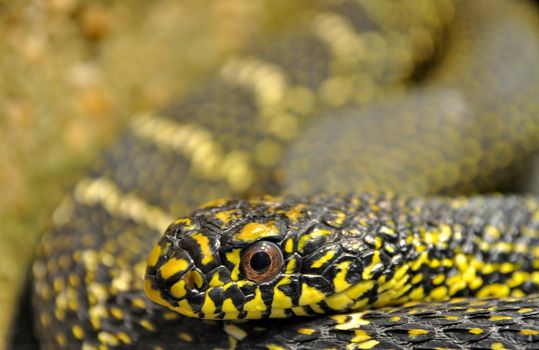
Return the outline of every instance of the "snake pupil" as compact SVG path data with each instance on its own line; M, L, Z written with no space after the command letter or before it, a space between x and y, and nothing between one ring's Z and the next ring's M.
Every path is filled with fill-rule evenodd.
M261 273L266 271L269 267L271 264L271 257L265 252L258 252L254 254L253 255L250 260L250 264L251 268L257 272Z

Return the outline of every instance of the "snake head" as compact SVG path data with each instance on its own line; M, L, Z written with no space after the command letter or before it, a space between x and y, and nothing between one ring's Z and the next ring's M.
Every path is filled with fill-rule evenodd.
M150 255L145 280L145 290L150 299L186 316L210 319L241 319L282 318L294 315L311 315L352 308L352 299L341 294L354 288L355 295L363 295L374 286L371 280L362 285L365 265L370 265L372 271L383 268L372 254L373 249L360 240L354 239L354 243L342 237L345 214L337 210L328 210L326 206L318 206L301 200L266 197L247 201L227 200L209 203L193 213L189 218L180 219L171 224ZM357 234L365 235L360 229Z

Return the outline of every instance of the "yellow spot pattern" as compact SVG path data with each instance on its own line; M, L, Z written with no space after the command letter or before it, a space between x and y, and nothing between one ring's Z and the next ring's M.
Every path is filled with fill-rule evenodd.
M179 258L173 258L169 260L159 268L159 271L161 275L164 279L167 279L173 276L178 273L180 273L187 270L189 266L189 264L185 259Z
M171 287L170 291L173 296L179 299L184 297L186 295L187 291L185 287L185 280L181 280L177 282Z
M148 266L152 266L152 267L156 265L159 257L160 257L162 250L160 246L158 245L156 245L152 250L147 261Z
M311 268L319 268L329 261L335 256L335 252L333 251L327 251L326 254L313 262L311 265Z
M290 283L290 278L286 277L282 279L275 285L274 290L274 295L272 303L272 309L285 309L290 308L293 306L293 302L291 297L287 295L278 288L281 286L286 285Z
M313 231L308 234L302 235L298 243L298 251L303 253L304 251L305 246L309 241L314 239L332 234L332 232L328 229L315 228Z
M180 332L178 335L179 339L183 340L184 341L191 342L193 341L193 337L188 333L184 332Z
M420 335L428 334L429 332L428 330L422 329L410 329L408 332L408 333L410 336L410 337L414 338Z
M470 330L469 328L469 333L477 335L480 334L484 333L484 331L482 329L478 328L471 328Z
M273 222L269 222L267 223L249 223L243 227L241 231L234 236L234 239L248 243L253 242L261 238L274 237L279 235L279 231Z
M511 316L495 315L489 318L490 321L498 321L511 320L512 318Z
M350 287L350 283L346 281L346 275L351 264L351 262L349 261L344 261L337 264L337 269L339 269L339 271L335 276L333 280L334 290L338 293Z
M316 288L311 287L305 283L302 284L300 299L299 297L299 305L307 305L316 303L324 299L325 298L325 294L320 291Z
M198 244L200 248L201 256L202 257L201 262L203 265L207 265L209 263L213 261L212 251L210 246L210 242L209 238L205 235L201 233L196 233L190 236L198 243Z
M247 311L264 311L266 310L266 306L262 298L261 292L259 288L257 288L255 292L255 297L244 304L244 310Z
M239 277L240 257L241 249L235 249L231 251L226 253L226 258L229 262L233 264L233 268L231 272L231 278L233 281L237 281Z
M296 331L300 334L309 335L313 334L317 331L311 328L301 328Z

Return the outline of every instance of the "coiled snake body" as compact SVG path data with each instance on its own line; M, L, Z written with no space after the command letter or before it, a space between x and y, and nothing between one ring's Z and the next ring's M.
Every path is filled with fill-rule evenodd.
M233 58L182 102L167 109L160 115L141 115L55 212L55 228L44 237L33 271L36 324L43 347L97 349L120 348L267 348L490 348L539 347L539 225L539 200L529 197L420 198L416 195L490 190L507 180L539 146L539 29L536 9L521 1L349 1L320 2L320 11L306 14L297 29L270 40L246 57ZM212 199L283 192L299 195L359 191L355 194L332 194L309 197L265 197L243 201L212 201L186 219L173 219ZM234 322L239 319L294 316L305 316L281 322ZM173 222L150 255L152 243ZM382 193L362 192L388 189L405 196ZM437 57L438 65L431 65L431 56ZM199 320L193 317L232 321ZM444 302L450 297L467 298Z

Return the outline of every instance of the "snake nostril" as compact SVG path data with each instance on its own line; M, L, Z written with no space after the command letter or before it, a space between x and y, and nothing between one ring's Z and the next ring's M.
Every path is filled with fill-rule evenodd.
M195 270L191 270L185 274L184 278L187 288L199 290L202 288L204 281L203 277L199 271Z

